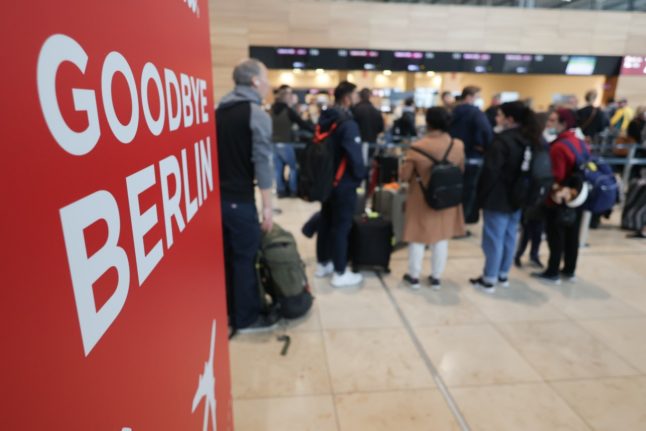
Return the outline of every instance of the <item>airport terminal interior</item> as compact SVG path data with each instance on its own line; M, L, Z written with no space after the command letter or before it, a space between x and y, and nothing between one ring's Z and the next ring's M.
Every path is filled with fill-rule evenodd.
M618 183L618 203L606 214L582 221L576 277L563 277L558 284L531 275L535 269L526 255L508 274L508 283L498 283L493 293L469 281L483 273L483 219L466 225L470 235L449 240L448 259L440 288L430 285L431 251L425 253L419 287L402 280L409 270L409 248L397 237L388 268L362 270L363 280L357 285L336 288L329 278L317 278L317 239L306 237L300 229L322 205L274 192L274 221L294 235L315 302L305 317L282 320L274 331L256 334L237 334L229 341L235 430L400 431L434 430L511 431L646 431L646 245L639 226L626 226L625 216L646 161L641 150L645 134L632 141L606 131L588 141L593 152L609 164ZM231 2L216 0L210 2L216 103L232 89L231 72L242 58L255 57L266 65L273 92L263 102L270 113L280 85L291 88L289 103L299 115L315 124L322 111L334 108L334 88L344 80L369 90L369 100L381 114L385 127L366 160L372 172L379 167L379 154L402 158L417 138L398 140L394 129L410 99L419 136L424 137L426 109L443 105L443 93L460 99L465 86L479 87L478 109L485 110L492 104L520 101L539 114L586 107L586 92L594 91L595 112L607 112L621 99L644 119L646 100L646 2L638 1L584 0L372 1ZM415 182L379 178L375 185L363 181L359 192L376 218L379 204L374 196L391 187L398 193L409 193ZM551 253L543 230L538 259L545 264ZM297 152L302 152L311 137L295 138Z
M0 106L4 152L0 160L2 206L0 431L646 431L646 0L268 0L4 1L0 18L3 66Z

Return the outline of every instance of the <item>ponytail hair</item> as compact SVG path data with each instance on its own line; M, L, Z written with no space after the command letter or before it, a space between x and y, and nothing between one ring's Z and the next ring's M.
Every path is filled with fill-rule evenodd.
M539 124L536 113L524 103L519 101L512 102L507 102L501 105L499 109L501 110L504 116L512 118L520 127L520 131L523 136L530 141L533 146L538 147L541 145L541 140L542 130Z

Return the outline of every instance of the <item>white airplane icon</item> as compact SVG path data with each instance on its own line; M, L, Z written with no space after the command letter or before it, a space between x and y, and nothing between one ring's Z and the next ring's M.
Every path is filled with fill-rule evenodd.
M208 360L204 366L204 371L199 377L197 390L194 397L192 405L192 413L194 413L204 397L205 400L205 407L203 427L203 431L208 431L209 416L211 416L212 430L217 431L216 418L215 376L214 375L214 360L216 333L216 320L213 321L210 348L210 355Z

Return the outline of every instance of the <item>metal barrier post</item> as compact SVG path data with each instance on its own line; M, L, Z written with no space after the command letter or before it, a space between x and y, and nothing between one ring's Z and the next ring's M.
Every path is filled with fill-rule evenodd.
M623 193L627 193L630 177L632 167L635 163L635 157L637 146L632 144L627 156L622 178Z
M583 211L580 229L579 236L579 248L583 248L588 246L587 242L589 235L589 230L592 217L592 212L585 210L587 211Z

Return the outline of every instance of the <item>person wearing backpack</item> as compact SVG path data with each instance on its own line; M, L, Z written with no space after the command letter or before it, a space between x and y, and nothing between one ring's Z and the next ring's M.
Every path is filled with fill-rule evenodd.
M545 228L543 212L544 202L540 203L530 208L524 209L521 219L521 225L522 229L514 259L514 263L517 268L523 268L522 257L530 243L530 265L543 270L544 266L539 257L539 252ZM555 127L558 121L558 116L555 110L551 110L544 115L544 119L542 122L538 113L537 117L540 126L544 122L543 132L541 138L541 143L549 155L549 146L551 142L556 136L555 131Z
M579 244L579 232L583 208L579 207L574 211L575 217L571 222L565 223L562 215L563 207L558 206L551 196L547 201L544 212L545 216L547 240L550 252L548 264L544 272L531 273L536 278L556 284L561 284L561 274L567 280L574 281L578 256ZM569 109L561 108L556 111L558 118L556 129L558 135L556 139L550 146L550 154L555 182L555 189L569 185L577 167L576 163L577 155L572 150L571 145L578 153L583 153L586 144L574 135L577 124L576 114ZM564 260L564 268L560 271L561 260Z
M485 263L482 275L469 280L473 286L489 293L495 292L496 283L507 288L509 271L513 262L518 226L520 221L522 204L516 196L516 189L522 179L524 165L530 163L526 154L540 151L542 131L538 124L535 113L521 102L502 103L497 116L497 124L503 131L495 136L493 144L485 153L483 169L478 192L478 199L483 212L484 223L483 230L482 247L485 257Z
M400 180L409 182L409 193L406 204L404 231L403 241L408 242L408 272L403 276L404 283L415 289L420 289L420 277L426 245L431 249L431 274L428 279L432 288L439 289L441 285L441 277L446 265L448 254L448 240L453 237L464 235L464 218L461 201L462 189L462 173L464 169L464 144L459 139L452 139L448 132L450 115L446 109L441 107L434 107L427 110L426 115L427 132L407 153L400 171ZM459 184L453 184L458 190L455 205L438 210L429 205L425 196L434 181L438 182L438 166L447 164L448 169L456 168Z
M327 136L320 145L329 143L332 150L334 175L331 193L323 199L317 237L317 265L315 276L320 278L332 275L331 283L335 288L359 284L362 280L361 274L352 272L347 268L349 239L356 205L357 195L356 189L365 178L365 167L363 159L359 126L353 118L350 109L358 98L355 85L344 80L334 90L335 106L322 112L316 131L317 136Z

